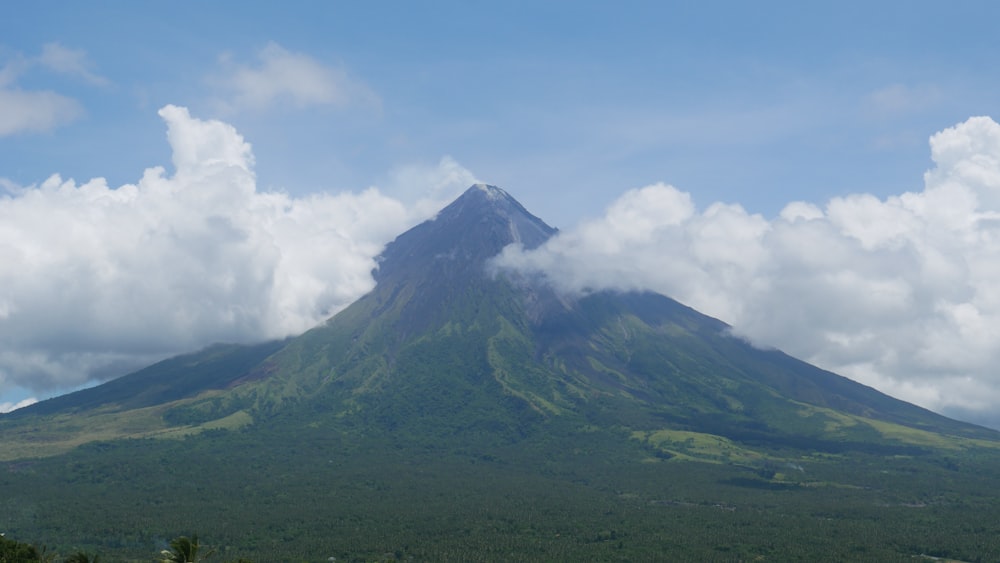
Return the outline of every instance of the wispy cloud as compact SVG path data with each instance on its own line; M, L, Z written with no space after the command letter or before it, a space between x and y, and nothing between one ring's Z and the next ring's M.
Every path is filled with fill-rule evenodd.
M50 91L26 90L15 88L0 88L0 137L26 132L44 132L74 121L84 113L82 105L72 98Z
M57 43L50 43L43 46L42 53L35 57L27 57L17 52L0 66L0 136L29 132L45 132L74 121L84 114L83 106L75 99L50 90L31 90L18 87L18 79L33 68L41 67L62 74L78 77L93 85L108 85L108 80L92 71L93 65L84 51L68 49Z
M307 55L289 51L272 41L257 53L256 61L251 64L238 63L229 53L220 58L221 72L209 80L222 92L221 105L230 111L259 110L287 103L294 107L323 106L345 107L350 106L363 106L378 107L380 103L378 96L360 80L351 76L345 68L339 65L325 64Z
M48 43L43 46L41 55L36 59L39 64L51 70L59 73L78 77L96 86L105 86L109 84L108 79L94 72L94 64L83 50L67 48L58 43Z
M903 113L907 113L922 110L941 101L944 97L940 88L932 85L925 85L915 86L896 83L878 89L870 93L865 100L868 107L871 111L881 114L894 116Z

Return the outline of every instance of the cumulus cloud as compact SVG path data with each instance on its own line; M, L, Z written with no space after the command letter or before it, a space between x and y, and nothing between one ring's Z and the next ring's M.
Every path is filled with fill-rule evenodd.
M437 166L414 167L409 179L426 182L427 190L408 199L393 198L374 187L354 192L293 197L285 193L257 191L251 145L232 127L224 122L194 118L183 107L167 106L160 110L173 154L173 173L162 167L147 169L137 183L112 188L101 177L79 184L56 175L36 186L21 187L4 180L0 200L0 392L16 387L41 393L80 385L92 379L116 375L150 361L218 341L250 342L296 334L313 326L371 289L374 258L390 238L427 217L423 192L432 201L458 193L471 175L448 157Z
M647 289L661 292L732 324L737 332L761 345L778 347L801 358L932 409L964 413L985 412L1000 400L1000 313L1000 125L987 117L976 117L933 136L929 142L935 167L926 173L923 189L883 199L863 194L834 198L822 206L806 202L790 202L776 218L767 219L735 205L716 203L698 211L689 194L668 185L656 184L627 192L607 209L605 216L564 231L533 252L510 246L498 260L503 266L542 273L566 291L577 293L604 288Z
M353 77L342 67L324 64L309 56L299 53L290 52L274 42L270 42L258 52L256 64L244 64L233 61L229 54L221 57L222 73L211 80L226 94L222 105L231 110L260 110L281 103L287 103L296 107L319 106L379 105L379 99L364 83Z

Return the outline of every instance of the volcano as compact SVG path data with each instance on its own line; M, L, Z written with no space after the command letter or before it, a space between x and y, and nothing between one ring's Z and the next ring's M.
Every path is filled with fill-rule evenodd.
M740 495L838 487L829 498L882 485L893 503L931 489L896 489L878 481L872 460L893 460L878 470L940 476L940 461L954 454L987 461L983 478L994 479L999 433L947 418L773 350L762 350L731 334L729 326L658 293L602 291L566 296L539 277L499 268L493 260L509 244L538 248L557 232L497 186L475 185L431 219L396 237L378 257L374 289L318 327L288 340L252 345L216 345L197 353L173 358L96 387L44 401L0 417L1 458L18 467L23 459L45 459L32 483L64 483L75 464L143 466L128 472L129 498L150 499L139 484L147 470L176 485L175 476L147 466L193 444L210 473L238 475L220 484L202 472L183 472L200 492L219 487L211 502L244 494L258 508L271 505L259 493L296 479L294 505L345 519L344 513L314 505L328 491L353 491L371 475L382 475L373 490L399 479L419 493L417 503L436 503L425 491L440 491L441 480L455 484L460 516L490 528L463 531L472 535L508 525L518 529L499 534L516 543L535 533L471 510L465 503L522 487L541 487L544 509L565 523L566 500L545 496L572 483L579 498L635 508L631 494L662 507L695 507L731 493L699 493L683 500L661 498L663 475L695 480L683 467L699 467L709 482L736 489ZM493 488L454 477L466 470L504 483ZM409 530L422 518L381 515ZM370 534L357 532L369 542L355 552L380 557ZM363 497L378 507L400 505L374 493ZM0 524L45 535L16 518ZM518 546L510 552L530 559L547 557ZM451 545L432 534L413 545ZM352 516L374 525L385 521L363 511ZM610 541L618 532L597 530L594 542ZM209 530L219 528L209 517L196 520ZM443 552L430 550L424 556L437 560ZM683 553L702 553L689 544ZM888 553L912 553L913 546ZM857 477L831 477L841 471Z
M520 430L556 418L578 418L606 425L622 424L645 431L670 426L740 439L833 442L842 450L857 436L859 446L880 435L888 424L948 435L989 438L994 432L945 418L774 350L761 350L732 335L728 326L660 294L604 291L574 296L561 295L543 280L495 268L492 259L511 243L534 249L557 233L500 188L476 184L434 217L395 238L378 258L375 289L317 328L289 341L251 346L217 346L195 355L169 360L108 384L27 407L14 416L98 409L105 412L182 402L165 411L164 419L172 424L205 425L239 413L244 420L304 403L319 402L327 410L380 427L418 432L485 427ZM199 394L215 390L210 398L198 399Z

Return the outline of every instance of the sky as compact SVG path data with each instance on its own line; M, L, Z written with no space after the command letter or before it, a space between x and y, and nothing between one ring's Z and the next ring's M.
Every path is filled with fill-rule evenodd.
M114 377L162 358L217 342L252 342L306 331L372 288L373 259L392 237L428 217L475 181L499 185L562 233L535 252L511 247L499 260L506 267L539 271L569 293L608 288L657 290L733 325L733 333L763 347L775 347L903 399L960 418L999 427L1000 372L1000 202L1000 76L993 71L1000 44L994 29L1000 10L994 2L710 2L293 2L14 2L0 9L0 411Z

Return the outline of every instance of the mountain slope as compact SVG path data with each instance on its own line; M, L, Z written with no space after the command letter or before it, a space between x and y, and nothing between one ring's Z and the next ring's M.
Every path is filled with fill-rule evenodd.
M948 419L776 352L759 350L729 335L728 326L660 295L602 292L570 300L538 281L489 269L489 260L510 243L538 246L555 232L497 187L475 186L432 220L398 237L382 254L375 290L319 328L308 333L271 358L279 379L304 381L303 373L313 374L308 393L325 386L342 390L322 397L342 401L343 413L366 407L397 413L397 426L417 402L437 412L448 403L437 393L469 387L458 404L481 404L501 397L513 405L506 426L514 426L527 410L540 417L598 415L605 424L621 424L621 411L628 410L633 423L649 429L665 421L696 429L711 419L714 431L731 433L757 427L760 435L796 435L822 438L828 428L838 427L829 437L842 440L855 433L860 441L878 435L856 419L844 422L838 413L948 434L995 439L996 433ZM484 410L479 418L496 422L494 410Z
M162 363L98 387L48 401L18 412L11 418L100 409L101 414L158 406L164 424L155 431L179 425L194 430L240 412L257 420L296 406L326 413L365 431L405 429L412 434L494 430L507 439L518 439L553 417L643 431L673 428L772 444L835 444L839 448L912 441L914 434L901 431L897 426L928 433L995 440L996 432L944 418L778 352L757 349L730 335L728 326L663 296L649 293L600 292L576 297L559 295L542 281L491 268L491 259L510 243L536 248L556 232L499 188L477 184L432 219L398 236L379 257L375 289L322 325L294 339L248 347L222 346ZM918 443L934 442L920 433Z
M926 433L995 440L996 432L954 421L772 350L760 350L729 334L729 326L663 296L649 293L600 292L575 298L559 295L542 281L492 269L490 259L511 243L535 247L556 232L498 188L476 185L435 217L403 234L387 246L379 260L375 289L326 323L293 340L253 369L259 380L237 388L226 395L186 404L167 412L174 420L202 424L242 411L270 415L295 406L325 412L367 432L388 431L424 435L483 434L482 428L493 429L499 439L516 440L558 417L565 422L652 431L668 428L707 433L760 444L842 449L936 443Z
M238 383L241 377L248 377L263 360L284 346L284 341L273 341L250 346L216 344L196 353L182 355L162 361L128 375L110 381L102 385L82 390L30 405L15 412L13 416L40 415L85 411L103 407L122 411L154 406L193 397L208 390L228 388Z

